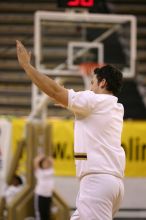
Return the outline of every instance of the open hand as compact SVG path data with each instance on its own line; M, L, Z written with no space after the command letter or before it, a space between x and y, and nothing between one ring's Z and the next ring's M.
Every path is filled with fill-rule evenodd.
M28 52L20 41L16 40L17 55L18 60L21 67L24 69L30 64L31 56L31 52Z

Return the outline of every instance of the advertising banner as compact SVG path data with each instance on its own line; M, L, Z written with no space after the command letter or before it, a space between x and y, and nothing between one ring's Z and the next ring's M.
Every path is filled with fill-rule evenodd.
M146 177L146 122L144 121L125 121L124 124L122 136L122 145L125 151L126 155L126 168L125 175L128 177ZM75 174L75 165L73 155L73 120L65 120L55 119L51 121L52 127L52 140L53 144L52 146L53 150L53 154L55 163L55 167L56 175L69 175L71 176Z
M126 171L125 173L127 177L146 177L146 122L144 121L125 121L124 124L122 136L122 145L126 153Z
M125 175L128 177L146 177L146 121L124 121L124 124L122 136L122 145L125 151L126 155L126 170ZM75 176L75 166L73 148L74 140L74 136L73 131L74 123L72 119L49 119L48 122L52 127L52 137L51 135L52 143L52 148L54 160L55 175L70 176ZM19 140L21 140L24 135L24 129L26 124L26 120L22 118L15 118L10 121L4 119L0 119L0 172L2 173L3 166L6 173L6 169L9 159L7 158L16 152ZM19 164L18 173L24 174L26 170L26 163L26 153L24 148L23 155L21 159Z
M26 123L26 119L22 118L14 118L14 120L13 118L11 122L12 124L12 136L11 141L12 155L15 154L16 151L18 146L19 141L22 140L22 139L24 136L25 127ZM22 155L22 159L21 157L20 160L18 168L17 173L21 175L25 174L26 170L26 159L27 155L26 154L26 149L24 149L24 151Z
M73 135L73 120L55 119L48 122L51 123L52 127L52 146L54 161L55 174L57 175L74 176L75 174L75 166L73 148L73 142L74 144Z

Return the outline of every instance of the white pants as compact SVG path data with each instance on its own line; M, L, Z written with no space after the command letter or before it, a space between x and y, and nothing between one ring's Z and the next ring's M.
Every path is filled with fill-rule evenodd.
M91 175L84 176L81 180L80 185L80 189L77 197L76 204L77 209L74 213L71 218L71 220L112 220L115 214L118 210L122 201L124 194L124 187L123 182L121 179L111 175L105 174L89 174Z

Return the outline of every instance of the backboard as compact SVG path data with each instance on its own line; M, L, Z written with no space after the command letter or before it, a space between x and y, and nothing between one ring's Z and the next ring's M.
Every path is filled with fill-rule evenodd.
M96 14L87 13L65 12L59 12L37 11L35 15L34 47L36 64L37 69L43 73L51 75L60 75L77 74L79 71L79 64L86 62L90 62L109 63L117 66L123 73L124 77L131 78L135 76L136 47L137 41L136 43L137 33L136 18L131 15Z

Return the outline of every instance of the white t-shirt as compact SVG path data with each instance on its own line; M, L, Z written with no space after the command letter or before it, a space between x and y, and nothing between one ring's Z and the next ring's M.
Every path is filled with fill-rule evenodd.
M125 164L125 153L121 145L121 135L123 124L123 119L124 109L122 104L117 103L118 98L112 95L104 94L95 94L94 92L90 91L75 92L74 90L68 90L68 109L72 110L75 114L74 140L74 150L76 166L76 171L78 178L88 174L93 173L104 173L114 175L118 177L123 178L124 174Z
M18 193L22 190L23 186L23 185L18 186L10 185L6 190L4 196L6 200L7 203L10 203Z
M38 195L46 197L51 197L54 189L54 172L53 168L49 169L36 169L35 174L36 180L37 178L37 183L35 189L35 193Z

